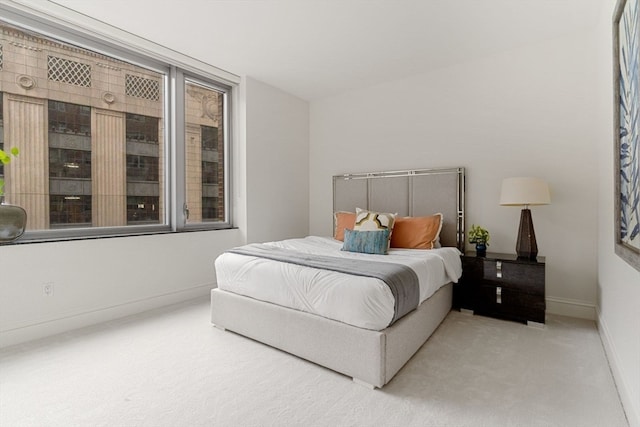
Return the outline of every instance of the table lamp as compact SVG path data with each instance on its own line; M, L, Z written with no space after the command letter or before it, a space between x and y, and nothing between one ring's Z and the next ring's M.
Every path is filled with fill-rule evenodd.
M531 212L528 206L550 204L550 194L548 184L542 179L531 177L515 177L503 179L500 200L500 205L507 206L524 206L521 212L520 224L516 246L516 251L519 258L536 259L538 251L532 219Z

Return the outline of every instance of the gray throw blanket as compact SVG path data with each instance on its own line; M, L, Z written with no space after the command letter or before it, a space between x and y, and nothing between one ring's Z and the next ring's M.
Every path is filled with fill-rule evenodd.
M391 324L417 307L419 302L419 284L417 275L414 270L407 266L401 264L354 259L308 254L263 244L252 244L232 249L226 252L269 259L294 264L345 273L359 276L372 277L382 280L390 289L395 299L394 308L394 315Z

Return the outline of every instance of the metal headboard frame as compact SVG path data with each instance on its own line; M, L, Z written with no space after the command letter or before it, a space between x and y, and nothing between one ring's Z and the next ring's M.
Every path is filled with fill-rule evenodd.
M371 181L377 179L388 179L404 177L408 177L408 194L412 195L414 190L413 185L413 177L427 175L457 174L456 185L457 214L456 223L456 237L458 249L464 252L465 244L465 171L464 167L457 167L455 168L437 168L381 172L355 173L342 174L333 176L333 204L334 212L336 209L336 182L342 180L346 181L351 180L366 180L366 198L367 204L366 209L370 209L371 191ZM409 216L413 216L413 199L409 197L408 204L409 212Z

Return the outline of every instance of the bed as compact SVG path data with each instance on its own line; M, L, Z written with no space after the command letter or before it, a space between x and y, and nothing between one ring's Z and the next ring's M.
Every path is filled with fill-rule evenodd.
M227 252L215 260L219 286L211 291L211 320L216 327L237 333L277 348L351 377L356 382L372 388L385 386L426 341L451 309L452 284L457 278L455 263L464 244L464 168L450 168L339 175L333 177L333 212L353 212L357 208L380 212L395 212L400 217L414 217L442 213L443 218L438 250L389 250L388 256L353 254L339 251L342 243L330 238L314 236L257 246L264 248L268 245L310 253L318 250L322 253L350 258L367 257L410 266L420 277L420 304L405 315L389 312L389 304L377 299L361 305L369 310L372 306L374 314L358 309L357 296L317 297L316 288L341 286L349 292L362 287L372 287L363 281L378 281L340 272L330 274L342 275L341 279L327 279L329 273L311 267L265 259L252 254ZM448 259L449 267L443 266L444 273L428 273L438 258ZM424 275L445 277L443 283L422 285ZM376 288L381 295L389 290L383 284ZM252 273L245 272L251 264L258 269ZM340 312L339 305L353 308ZM301 299L300 294L308 291L309 295Z

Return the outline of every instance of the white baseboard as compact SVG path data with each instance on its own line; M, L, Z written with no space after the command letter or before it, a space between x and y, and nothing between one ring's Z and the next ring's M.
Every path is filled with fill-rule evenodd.
M595 304L587 302L556 297L548 296L546 298L546 313L591 320L596 320L596 311Z
M118 305L70 315L60 318L34 324L18 327L0 332L0 348L11 346L89 326L105 322L169 305L208 295L215 284L208 284L139 300L126 302Z
M620 362L615 348L612 344L611 336L605 322L598 311L597 324L602 343L615 381L619 396L623 406L630 427L640 427L640 405L632 400L632 396L624 375L620 368Z

